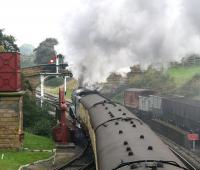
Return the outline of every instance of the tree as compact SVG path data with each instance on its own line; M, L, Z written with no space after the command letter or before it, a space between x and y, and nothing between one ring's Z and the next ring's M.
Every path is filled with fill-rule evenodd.
M115 84L120 82L122 78L122 75L114 72L110 73L110 75L106 78L108 79L106 79L108 83Z
M36 48L32 45L30 44L24 44L20 46L20 50L21 54L26 55L24 56L29 56L33 54L33 50Z
M54 56L56 55L56 51L54 50L54 46L58 44L58 43L57 39L53 38L47 38L47 39L40 43L38 47L35 50L34 48L35 55L36 57L34 62L37 64L47 64L50 59Z
M130 79L135 76L142 73L142 71L140 65L134 65L130 67L130 69L131 71L127 73L127 78Z
M24 45L20 46L21 60L21 65L22 69L24 67L30 67L35 65L34 61L35 59L35 54L33 53L34 47L33 45L29 44L22 44Z
M23 104L23 111L24 117L23 121L25 130L34 134L47 136L51 136L51 130L56 124L56 120L54 116L49 114L48 111L48 106L45 107L45 106L41 108L42 107L38 106L36 99L31 95L27 93L24 95Z
M15 51L13 52L19 52L19 48L18 47L15 43L16 40L15 40L14 36L10 35L7 35L3 34L4 29L0 29L0 52L5 52L3 51L11 52Z

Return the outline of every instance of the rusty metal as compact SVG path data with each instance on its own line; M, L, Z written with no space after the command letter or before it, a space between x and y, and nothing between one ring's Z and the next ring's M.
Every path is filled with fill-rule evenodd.
M67 124L67 120L66 116L68 109L68 107L64 97L64 90L63 88L59 88L59 109L61 113L60 120L60 122L59 127L57 127L53 128L54 137L55 141L56 141L62 144L66 144L68 143L68 139L69 131Z
M3 92L11 92L20 91L21 89L21 81L20 64L20 54L16 52L2 52L4 53L0 53L0 91Z

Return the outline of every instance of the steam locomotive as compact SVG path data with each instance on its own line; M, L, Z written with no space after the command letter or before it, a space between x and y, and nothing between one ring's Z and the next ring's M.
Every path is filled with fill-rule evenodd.
M73 117L76 118L87 131L90 139L95 157L96 170L128 170L132 169L143 170L176 170L187 169L184 165L150 128L141 120L132 113L126 109L123 105L117 104L108 99L107 99L96 91L91 91L83 88L75 91L72 96L72 100L75 107L75 111Z

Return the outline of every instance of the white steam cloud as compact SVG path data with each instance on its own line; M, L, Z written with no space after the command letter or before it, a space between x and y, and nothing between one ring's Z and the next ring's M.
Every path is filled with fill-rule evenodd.
M164 63L171 60L183 57L185 54L193 52L198 53L200 52L200 9L199 11L200 1L198 0L118 0L77 0L78 6L73 6L71 11L66 17L64 23L64 36L70 59L73 60L75 67L74 71L85 82L91 83L105 79L111 71L115 71L121 68L129 66L137 63L144 65L160 62Z

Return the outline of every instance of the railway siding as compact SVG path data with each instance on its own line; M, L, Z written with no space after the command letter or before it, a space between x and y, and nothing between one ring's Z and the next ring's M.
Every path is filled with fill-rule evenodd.
M171 148L177 152L184 158L189 162L198 170L200 166L200 157L199 157L200 155L197 154L179 145L167 138L161 135L159 135L163 141L165 143Z

